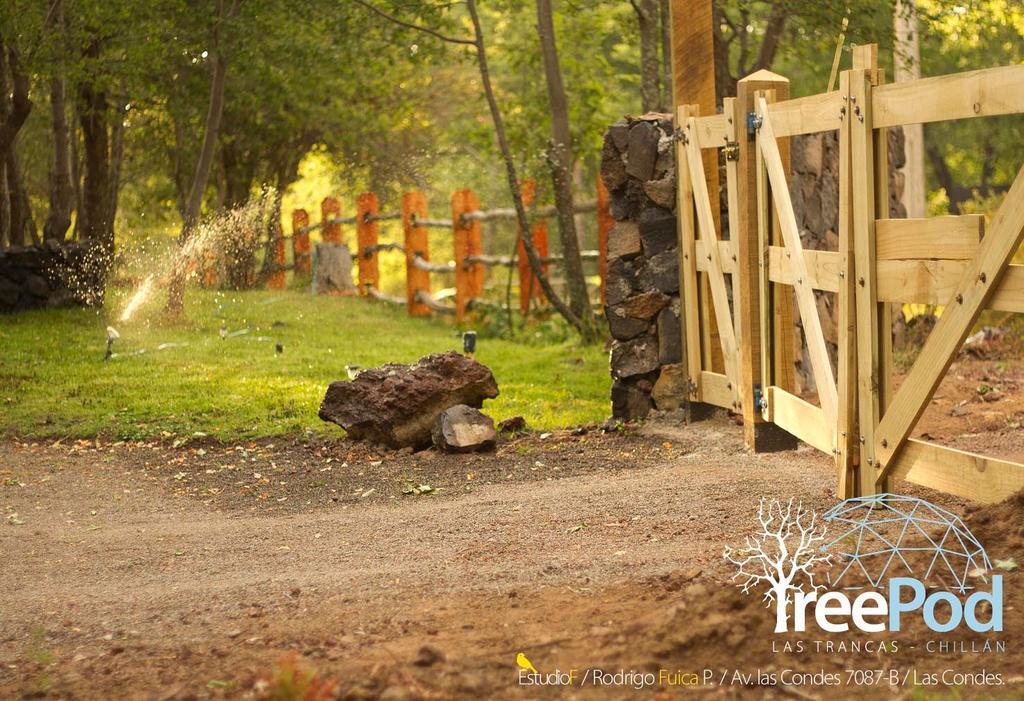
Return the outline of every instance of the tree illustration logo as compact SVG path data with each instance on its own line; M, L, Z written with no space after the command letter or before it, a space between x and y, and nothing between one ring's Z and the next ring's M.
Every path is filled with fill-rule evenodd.
M963 620L973 631L1002 630L1002 576L989 576L992 567L986 551L958 515L919 498L885 493L848 499L825 512L822 517L793 500L761 499L757 514L758 531L746 537L744 547L725 547L723 557L737 568L731 579L747 594L764 586L763 599L767 608L775 604L777 633L789 631L791 619L795 630L804 630L810 606L818 626L829 633L848 630L847 616L863 632L900 631L900 615L918 610L929 627L942 633L956 628ZM950 609L946 620L941 622L935 610L941 602ZM978 613L987 602L994 614L982 622ZM990 591L971 592L976 582L990 582ZM885 619L867 622L866 617Z
M760 528L755 534L747 536L744 547L736 548L725 546L724 558L738 568L732 578L744 593L749 593L764 583L767 587L763 596L766 607L776 606L776 632L787 631L789 605L795 591L817 591L826 589L825 585L815 583L815 566L831 565L832 556L824 552L821 546L825 540L826 525L818 523L817 514L791 499L784 504L777 499L768 500L761 498L757 518Z

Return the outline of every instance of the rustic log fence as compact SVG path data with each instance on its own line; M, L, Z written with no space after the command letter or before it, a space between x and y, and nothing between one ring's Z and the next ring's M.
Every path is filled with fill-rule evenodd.
M433 314L451 314L460 322L472 307L488 306L483 297L487 268L516 266L520 291L519 308L526 315L532 299L543 299L543 293L529 266L521 240L522 232L517 229L518 251L516 257L486 254L482 248L482 222L516 220L515 208L481 209L478 198L471 189L455 191L451 198L451 219L428 218L426 197L422 192L414 191L403 194L400 211L381 213L378 197L370 191L357 196L354 216L343 217L340 199L331 196L321 202L321 221L312 223L306 209L292 211L291 235L282 234L271 244L268 286L277 289L285 288L285 271L293 271L296 276L311 276L313 252L310 237L311 232L320 230L322 241L343 244L343 226L355 226L356 251L353 256L357 266L358 294L406 307L410 316L427 316ZM603 295L606 266L607 233L611 226L607 194L598 176L598 200L575 206L576 214L596 212L599 248L580 252L585 261L596 261ZM380 288L379 253L400 252L405 256L406 295L401 297L384 294ZM547 219L558 214L554 205L531 209L533 220L532 241L540 255L544 270L561 263L561 257L549 255ZM443 229L452 231L454 256L451 262L435 262L430 259L428 229ZM454 305L435 298L431 288L431 274L449 274L454 276ZM403 233L402 243L380 241L380 222L399 222ZM524 205L533 205L535 184L528 180L523 187ZM287 264L286 243L291 239L293 263Z
M746 444L755 451L773 448L771 438L798 439L835 457L840 497L889 491L897 478L976 500L999 501L1024 487L1024 464L950 448L912 434L917 423L983 309L1024 313L1024 266L1011 263L1024 238L1024 167L987 228L982 217L969 215L916 219L889 219L887 129L903 125L1024 112L1024 66L1013 66L886 84L877 61L877 46L855 47L852 70L841 72L839 90L788 100L788 79L763 70L739 81L737 98L726 98L722 114L701 116L696 105L682 105L677 112L678 216L685 380L678 391L693 402L722 407L743 414ZM839 226L837 250L805 250L796 221L788 181L788 137L834 130L839 132ZM943 312L899 389L893 387L892 304L944 304ZM800 396L793 379L793 317L800 319L818 396ZM723 232L714 214L720 200L709 193L705 160L724 151L729 225ZM815 298L820 291L836 294L838 313L838 365L832 367Z

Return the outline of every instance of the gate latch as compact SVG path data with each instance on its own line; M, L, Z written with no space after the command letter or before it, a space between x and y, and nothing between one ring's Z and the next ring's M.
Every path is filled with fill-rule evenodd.
M764 411L768 409L767 401L763 393L760 383L755 383L753 387L753 392L754 406L759 410Z
M725 144L723 150L726 161L736 161L739 157L739 143L734 141L730 141Z

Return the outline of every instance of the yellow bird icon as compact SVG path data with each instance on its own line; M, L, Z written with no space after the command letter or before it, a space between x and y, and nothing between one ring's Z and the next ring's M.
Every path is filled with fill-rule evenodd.
M518 652L516 659L517 665L524 670L528 670L536 674L540 674L536 668L523 652Z

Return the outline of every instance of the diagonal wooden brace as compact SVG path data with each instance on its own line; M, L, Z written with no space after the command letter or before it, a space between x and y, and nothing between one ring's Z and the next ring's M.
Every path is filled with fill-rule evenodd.
M739 356L734 323L731 315L718 238L715 226L705 175L699 137L694 118L690 117L685 125L687 163L692 185L699 229L705 242L704 249L708 258L708 276L723 355L723 360L734 398L738 403L740 396Z
M909 373L877 427L873 448L875 461L882 470L879 479L885 478L894 466L894 459L905 443L912 429L928 405L935 391L972 327L999 283L1001 277L1024 238L1024 168L1022 168L993 219L973 261L968 265L957 287Z
M813 290L800 238L785 172L764 97L758 97L757 110L763 119L756 140L762 154L772 190L772 196L779 218L788 259L794 280L797 304L808 346L812 369L819 396L819 400L828 424L834 426L836 422L838 404L836 383L824 338Z

